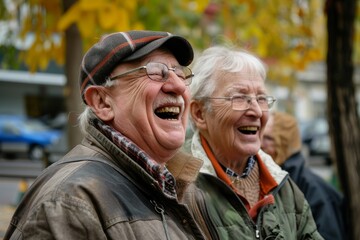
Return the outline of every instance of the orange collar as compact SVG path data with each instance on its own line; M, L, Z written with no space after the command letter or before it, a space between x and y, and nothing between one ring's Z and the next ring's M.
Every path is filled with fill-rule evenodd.
M260 180L259 178L260 186L260 199L262 199L265 195L269 194L270 191L278 185L263 162L262 162L260 157L259 154L256 154L257 161L259 168ZM224 171L217 160L209 146L205 138L200 134L201 143L205 151L213 166L218 177L221 179L228 185L236 192L239 194L233 186L229 177Z
M216 159L205 138L200 134L201 143L206 153L212 164L218 177L221 179L228 185L234 189L231 182L230 178L228 176L223 170L219 163Z

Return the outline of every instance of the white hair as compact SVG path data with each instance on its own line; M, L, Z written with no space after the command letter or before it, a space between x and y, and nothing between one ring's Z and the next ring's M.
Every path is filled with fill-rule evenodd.
M190 85L192 101L193 100L203 101L203 99L212 95L216 86L215 81L220 81L222 80L217 73L230 72L234 73L237 72L246 71L250 74L255 74L259 76L264 80L266 79L266 66L259 58L254 55L243 50L237 50L222 46L214 46L205 50L195 61L193 67L194 76L192 80L192 84ZM211 109L209 102L204 102L206 108L209 112ZM190 123L195 130L194 125L190 115Z

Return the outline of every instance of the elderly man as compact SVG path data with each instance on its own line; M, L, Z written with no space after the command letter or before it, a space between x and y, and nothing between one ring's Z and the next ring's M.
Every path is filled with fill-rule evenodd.
M266 73L264 65L258 58L247 52L231 49L224 47L215 46L206 50L197 60L194 66L195 77L191 86L192 101L190 107L192 123L195 131L190 143L191 153L204 161L203 172L198 178L192 191L188 191L185 198L206 235L213 239L322 239L317 230L309 206L301 192L291 180L286 172L281 170L268 155L260 152L261 140L269 115L269 111L276 98L268 95L265 85Z
M188 87L192 81L193 73L187 66L193 61L193 51L191 45L184 38L163 32L145 31L116 32L104 37L86 53L81 64L80 85L80 92L86 106L84 111L79 118L81 128L85 136L84 140L60 160L45 170L33 184L16 210L4 239L178 239L204 239L202 234L187 208L178 202L178 195L183 193L181 187L194 180L202 163L198 161L176 154L184 142L190 95ZM170 160L179 167L172 167L174 174L170 173L166 165Z

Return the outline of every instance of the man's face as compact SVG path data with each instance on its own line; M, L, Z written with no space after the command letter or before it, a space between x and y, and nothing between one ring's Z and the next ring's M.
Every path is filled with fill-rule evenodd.
M261 145L261 137L268 119L269 113L261 110L255 99L252 99L249 109L240 111L232 109L231 101L220 99L211 99L211 111L205 114L206 123L206 127L203 131L216 157L221 161L228 166L234 165L247 160L249 156L256 154L259 150ZM230 97L243 94L253 97L266 94L264 80L259 76L252 76L246 73L227 73L220 75L221 81L215 81L216 86L215 91L211 97ZM239 163L234 163L236 161Z
M108 123L124 135L130 139L148 154L156 161L160 163L164 163L171 158L184 142L188 115L189 99L189 89L181 79L172 71L169 72L169 76L166 82L157 82L150 79L146 74L146 70L140 70L119 79L117 84L110 90L113 102L114 119ZM171 68L175 67L179 65L176 59L171 53L163 51L157 50L150 54L140 62L121 64L113 71L112 76L119 74L137 67L143 66L150 62L162 63Z

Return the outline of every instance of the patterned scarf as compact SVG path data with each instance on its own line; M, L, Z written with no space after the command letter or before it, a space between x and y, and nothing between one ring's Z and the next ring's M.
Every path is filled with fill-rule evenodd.
M149 174L157 181L160 188L168 197L173 198L177 197L175 189L175 179L165 166L163 167L154 160L148 156L148 155L129 139L108 125L104 124L101 120L95 118L89 123L96 128L124 152Z
M219 161L219 163L227 175L231 176L232 177L238 177L243 178L248 177L251 171L254 167L256 160L255 161L255 156L250 156L247 162L247 164L243 172L240 176L231 169L229 168L224 167Z

